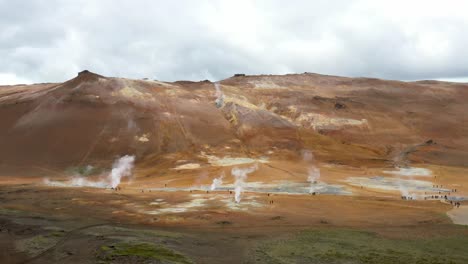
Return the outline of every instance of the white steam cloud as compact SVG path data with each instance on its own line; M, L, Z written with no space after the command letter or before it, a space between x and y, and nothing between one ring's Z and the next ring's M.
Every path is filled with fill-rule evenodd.
M73 176L69 182L52 181L46 178L44 182L46 185L62 187L84 187L107 188L116 188L124 177L130 177L132 174L132 170L134 166L135 156L131 155L125 155L114 162L111 172L105 177L101 177L101 180L95 181L89 180L81 175ZM91 171L93 167L88 165L84 171Z
M320 170L314 166L309 168L308 176L307 180L310 184L309 193L313 193L316 192L316 187L317 181L320 177Z
M134 166L135 156L125 155L119 159L115 162L114 162L112 170L109 176L110 184L111 187L113 188L117 187L120 183L122 178L124 177L128 177L132 175L132 170Z
M223 172L220 177L213 179L213 181L210 188L213 192L218 186L222 185L224 176L225 176L224 172Z
M235 189L235 200L238 204L241 200L241 195L243 191L245 184L245 180L247 179L247 175L253 172L258 168L257 164L247 168L233 168L231 171L232 176L235 177L235 181L234 185Z
M309 191L309 193L313 193L317 191L317 185L316 187L317 182L320 177L320 169L315 166L312 164L310 164L308 170L308 176L307 180L310 184ZM308 150L305 150L302 152L303 160L308 163L313 163L315 160L312 151Z
M398 182L399 190L400 192L402 197L410 198L409 197L411 196L407 187L403 184L401 180Z
M86 187L103 188L107 188L108 186L108 184L104 181L103 180L99 181L93 181L89 180L82 176L73 176L70 183L71 186L80 187Z
M224 100L225 96L220 87L219 83L215 82L214 85L216 90L216 94L215 92L216 99L215 102L217 107L220 108L224 106Z
M396 173L394 173L398 178L398 182L399 190L403 199L415 199L419 198L419 194L411 193L407 186L405 185L403 180L402 179L403 175L404 176L408 177L409 180L413 180L413 175L420 172L418 170L415 172L409 169L401 168L397 168L400 170Z

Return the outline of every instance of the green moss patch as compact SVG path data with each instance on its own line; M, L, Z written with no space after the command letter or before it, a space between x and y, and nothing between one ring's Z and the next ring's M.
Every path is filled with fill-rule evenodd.
M167 248L160 245L153 244L147 243L139 243L135 244L129 243L117 243L119 244L101 246L99 254L99 259L102 261L109 261L111 262L116 259L128 258L147 259L152 259L164 262L165 263L175 263L186 264L193 263L188 258L181 254L177 252Z
M17 240L15 244L16 248L17 251L24 252L28 254L29 255L36 255L44 251L53 246L58 242L61 237L51 233L52 234L44 235L39 235L28 238Z
M449 264L468 263L468 252L466 248L468 244L468 237L464 235L450 236L442 238L424 239L391 239L379 236L373 233L348 230L313 230L302 232L290 239L270 241L262 244L256 249L255 254L256 263L337 263L358 264L374 263L385 264L402 263Z

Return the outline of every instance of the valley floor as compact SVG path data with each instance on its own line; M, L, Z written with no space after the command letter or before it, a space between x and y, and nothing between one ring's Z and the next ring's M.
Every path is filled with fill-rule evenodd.
M0 263L467 263L468 253L465 248L468 243L468 227L454 224L447 215L454 215L454 222L460 224L466 223L466 203L458 209L446 201L428 199L402 200L398 193L386 191L377 195L372 189L357 187L351 195L327 194L296 194L277 192L245 191L239 204L233 202L233 195L229 188L211 191L205 188L185 188L172 182L173 187L153 187L141 188L145 180L124 184L120 190L84 187L52 186L44 184L42 180L16 182L3 182L0 188L0 235Z
M468 233L466 203L468 180L464 176L467 170L462 168L422 165L404 168L361 168L317 163L307 171L304 164L278 160L265 162L254 161L258 164L244 180L239 203L235 202L235 180L231 175L232 164L226 167L213 165L204 169L204 174L197 173L197 168L171 169L154 174L150 171L138 168L132 180L122 182L117 189L103 188L99 177L69 176L54 176L50 178L7 176L0 179L0 263L468 263ZM238 168L249 169L253 164L236 164ZM307 176L320 171L321 176L312 179ZM220 176L222 180L217 186L212 186Z

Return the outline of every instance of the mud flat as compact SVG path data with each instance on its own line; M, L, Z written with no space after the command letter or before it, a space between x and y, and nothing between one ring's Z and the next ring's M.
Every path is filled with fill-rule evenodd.
M252 195L247 195L243 197L242 202L238 203L234 201L233 197L225 194L214 194L210 195L198 194L192 194L189 196L193 199L191 201L179 203L169 203L164 201L164 199L157 199L149 204L153 207L157 207L157 209L141 211L143 213L152 215L165 214L173 214L190 212L194 212L202 210L208 210L212 208L220 209L221 208L228 211L247 211L266 206L263 201L259 201L258 196Z
M354 186L361 186L370 188L391 191L419 192L417 193L426 192L440 192L449 193L450 191L449 189L441 188L434 188L432 182L420 180L406 179L379 176L375 176L371 177L350 177L345 181Z
M232 194L225 190L207 192L202 190L190 192L183 190L142 192L136 187L124 186L123 191L85 187L76 188L31 184L0 186L0 239L2 247L7 250L0 254L0 263L213 263L271 263L277 262L290 263L301 262L294 256L302 256L310 260L317 260L335 263L346 263L346 258L357 259L362 255L372 258L379 263L396 263L410 259L420 259L422 250L413 242L415 238L422 244L426 236L437 237L438 256L456 263L464 263L468 259L463 250L457 251L457 245L465 245L468 231L453 223L444 213L452 207L438 201L407 201L391 198L344 195L311 195L244 192L240 203L236 203ZM345 245L359 244L366 240L371 240L382 246L375 249L374 244L360 248L360 254L354 254L350 247L341 254L335 254ZM251 188L273 188L257 182L251 182ZM296 188L307 188L306 182L292 186ZM441 252L448 247L452 255ZM396 251L390 255L386 253L388 249ZM432 259L436 256L429 254L426 259ZM385 262L388 257L395 262ZM379 256L371 254L374 250ZM307 252L315 252L312 256Z
M432 171L428 169L424 168L410 167L406 168L398 168L397 170L393 170L389 171L390 170L383 171L384 173L402 176L409 176L407 177L416 176L432 176Z
M350 195L353 193L345 188L345 186L336 184L328 184L324 182L318 182L315 184L286 181L280 181L271 183L255 182L247 182L244 188L244 192L257 193L288 194L299 195L310 194L311 185L317 194L344 195ZM196 186L192 187L177 187L155 188L150 188L147 190L166 192L173 192L182 191L186 192L195 191L211 191L210 186ZM217 187L214 191L223 191L228 192L234 190L235 186L232 184L225 184Z

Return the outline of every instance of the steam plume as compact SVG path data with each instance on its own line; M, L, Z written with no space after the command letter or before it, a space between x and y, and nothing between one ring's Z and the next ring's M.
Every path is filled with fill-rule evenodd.
M70 185L72 186L81 187L86 186L86 187L105 188L107 187L107 184L103 181L91 181L82 176L75 176L73 177L72 177Z
M235 190L235 200L238 204L241 200L241 195L243 191L245 184L245 180L247 179L247 175L250 173L254 172L258 168L257 164L254 165L248 168L234 168L231 170L231 174L235 177L235 184L234 182Z
M221 89L219 83L214 83L214 84L216 91L215 96L217 97L215 101L217 107L220 108L224 106L224 94Z
M66 182L51 181L48 178L44 179L44 183L47 185L62 187L84 187L107 188L111 187L116 188L120 183L122 178L131 176L131 174L134 164L135 156L125 155L114 162L113 167L110 173L106 176L101 176L99 181L95 181L89 180L81 174L73 175L70 180ZM88 174L92 171L93 167L88 165L84 171L84 175Z
M225 175L224 172L223 172L220 177L213 179L213 181L210 188L213 191L214 190L218 187L223 183L223 179Z
M401 194L401 196L408 197L410 197L410 194L407 188L403 184L401 181L401 179L398 183L400 192Z
M110 184L111 187L113 188L117 187L120 183L122 178L131 176L131 173L134 165L135 157L136 156L125 155L119 159L115 162L114 162L112 170L109 176Z
M315 166L312 164L310 164L308 170L308 176L307 180L310 184L309 191L310 193L314 193L316 190L316 186L317 182L320 177L320 169ZM313 153L309 150L305 150L302 152L303 160L308 163L311 163L315 161Z
M317 181L320 177L320 170L314 166L312 166L309 168L307 181L310 183L310 187L309 192L312 193L316 191L316 187Z
M407 186L405 186L403 181L402 180L401 176L398 177L398 182L399 190L401 194L401 196L405 198L406 199L412 199L415 195L409 192ZM413 178L411 174L409 176L409 180L413 180Z

